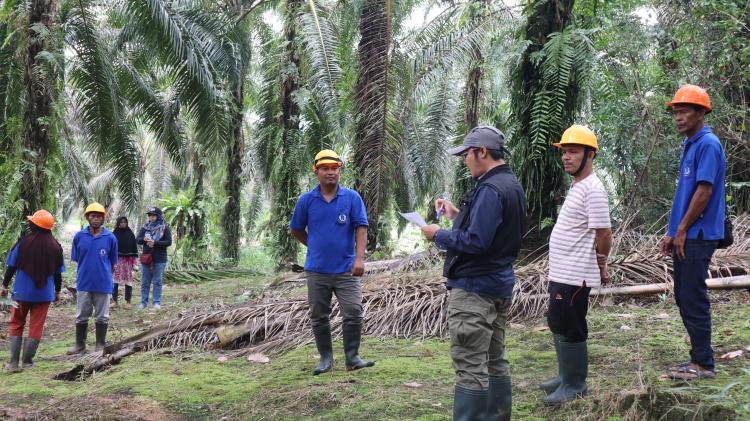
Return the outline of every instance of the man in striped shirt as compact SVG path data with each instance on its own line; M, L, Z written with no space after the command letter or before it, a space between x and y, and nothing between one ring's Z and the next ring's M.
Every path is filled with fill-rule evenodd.
M556 405L584 396L588 392L586 382L588 365L587 342L588 330L586 320L590 289L610 281L606 261L611 248L612 238L607 194L601 182L593 171L593 160L598 150L598 144L595 134L585 126L573 125L563 133L561 142L553 145L560 149L565 172L574 177L573 183L566 197L551 235L549 246L549 295L548 324L552 333L558 361L558 376L539 385L549 394L543 401L548 405Z

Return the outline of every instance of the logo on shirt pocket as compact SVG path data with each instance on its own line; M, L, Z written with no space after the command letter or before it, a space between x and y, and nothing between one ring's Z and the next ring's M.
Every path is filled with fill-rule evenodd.
M100 253L99 251L100 256L105 257L107 254L107 250L105 249L100 249Z
M338 217L337 220L338 224L344 225L347 221L347 216L345 213L341 212Z
M692 169L691 171L693 161L689 161L687 162L686 162L684 167L683 174L684 177L688 177L691 175Z

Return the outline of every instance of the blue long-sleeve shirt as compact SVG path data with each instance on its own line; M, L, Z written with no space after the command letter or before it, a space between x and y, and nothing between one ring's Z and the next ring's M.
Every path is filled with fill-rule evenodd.
M454 229L449 231L440 229L435 236L435 244L442 249L448 249L469 254L477 254L486 252L491 245L498 228L503 220L503 204L497 192L492 187L479 185L474 195L470 210L470 225L464 230ZM472 277L465 277L454 279L448 279L447 285L449 289L458 288L492 298L511 298L515 281L512 260L496 273Z

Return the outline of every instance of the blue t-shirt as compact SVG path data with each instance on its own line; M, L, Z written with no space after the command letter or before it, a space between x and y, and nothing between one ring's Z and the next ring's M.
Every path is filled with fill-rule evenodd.
M95 237L89 232L89 226L76 234L73 240L71 254L71 260L78 263L77 282L77 290L98 293L112 293L113 286L112 267L118 260L118 247L116 238L110 231L103 227L101 233Z
M712 193L709 201L704 211L687 230L687 239L698 239L701 231L703 240L720 240L724 238L726 157L722 146L717 136L713 134L709 126L704 126L696 135L684 141L680 165L679 179L671 210L668 231L668 236L674 236L680 223L686 214L699 182L706 182L712 185Z
M13 291L12 296L14 300L22 302L53 302L55 298L54 275L50 275L47 280L46 284L42 288L38 288L32 278L20 269L17 269L15 276L15 282L13 286ZM17 261L18 257L19 245L16 245L11 251L5 264L10 267L17 267ZM65 271L64 262L56 273L61 273Z
M339 185L336 195L330 203L326 202L320 192L320 186L304 194L298 199L289 226L292 230L303 231L307 228L307 254L304 268L309 271L323 273L339 273L350 272L355 258L355 236L356 228L368 225L364 202L357 192Z
M475 254L486 252L492 244L498 228L503 221L503 202L495 189L486 185L480 185L474 194L470 211L470 223L466 230L438 230L435 235L435 243L438 248L456 250L462 253ZM448 279L447 284L448 289L457 288L473 293L493 298L511 298L515 281L513 266L514 257L507 264L495 273L470 277Z

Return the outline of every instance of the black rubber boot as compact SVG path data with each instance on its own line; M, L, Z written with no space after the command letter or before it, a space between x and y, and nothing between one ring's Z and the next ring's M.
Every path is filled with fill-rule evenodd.
M95 351L103 351L106 345L106 336L108 328L108 323L95 323L95 334L96 338Z
M361 324L344 324L342 328L344 346L346 371L350 371L373 366L376 362L361 359L358 354L361 340Z
M558 405L587 395L588 391L586 382L588 365L587 346L587 342L570 343L565 341L560 341L561 369L560 373L562 381L559 387L551 394L544 399L545 405Z
M488 391L483 391L467 389L459 386L455 386L453 412L453 421L483 421L487 416L487 409Z
M559 386L561 382L560 372L561 368L559 345L562 340L562 335L558 334L553 334L553 339L556 355L558 372L557 376L540 384L540 388L548 394L553 393Z
M503 376L497 377L489 376L489 389L487 399L487 419L492 420L507 421L511 420L512 406L512 393L511 380L510 376Z
M36 354L40 341L36 339L32 338L26 337L24 341L23 352L23 356L22 365L24 369L30 368L34 366L33 359Z
M86 350L86 340L88 323L83 323L81 324L76 324L76 342L74 346L71 350L66 353L69 355L75 355L84 353Z
M316 346L320 356L320 360L318 366L314 369L313 374L318 375L322 373L328 372L332 369L333 361L332 339L329 325L314 327L313 331L315 338Z
M22 370L19 366L19 361L21 352L22 342L22 337L16 336L9 336L8 339L10 355L10 361L5 365L5 369L11 373L15 372L19 372Z

